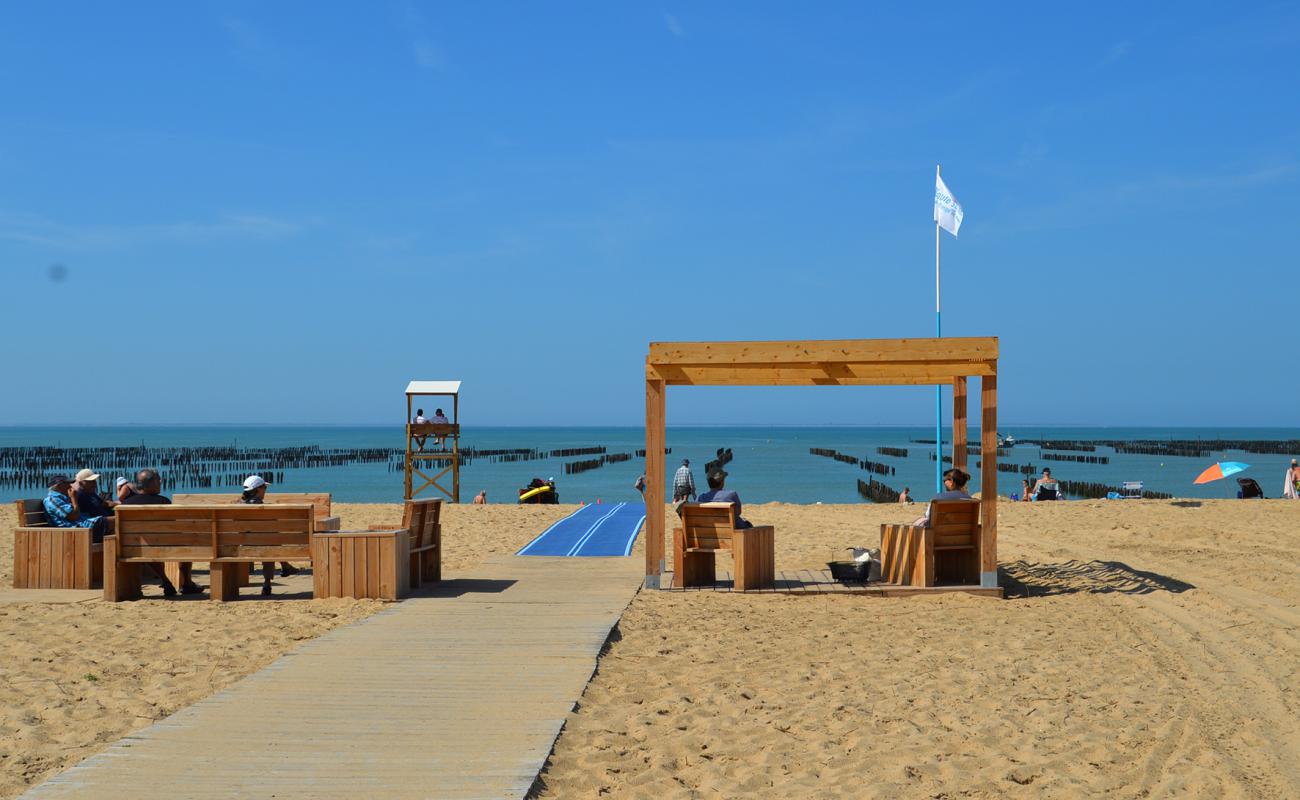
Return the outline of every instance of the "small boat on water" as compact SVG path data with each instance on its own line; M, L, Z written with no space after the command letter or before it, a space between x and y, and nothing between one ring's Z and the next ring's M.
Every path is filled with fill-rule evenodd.
M1016 438L1012 435L1008 434L1005 438L1000 436L998 437L997 446L1001 448L1008 448L1016 446Z

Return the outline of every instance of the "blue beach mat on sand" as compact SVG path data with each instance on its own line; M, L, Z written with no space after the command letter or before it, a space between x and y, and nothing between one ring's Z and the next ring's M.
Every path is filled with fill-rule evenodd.
M646 508L643 502L633 503L595 504L584 506L565 518L553 524L516 554L522 556L628 556L646 516Z

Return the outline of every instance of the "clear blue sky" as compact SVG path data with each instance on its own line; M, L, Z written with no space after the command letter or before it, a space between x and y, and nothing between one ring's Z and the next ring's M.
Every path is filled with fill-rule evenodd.
M943 234L945 334L1001 336L1002 420L1045 424L1296 425L1300 403L1297 369L1300 206L1300 11L1295 3L1046 6L787 4L90 3L7 4L0 23L0 251L4 285L0 424L79 422L400 422L408 379L463 378L467 424L638 424L644 416L642 361L649 340L895 337L933 334L933 174L936 160L967 215L958 241ZM934 412L931 390L671 390L669 423L754 422L929 423Z

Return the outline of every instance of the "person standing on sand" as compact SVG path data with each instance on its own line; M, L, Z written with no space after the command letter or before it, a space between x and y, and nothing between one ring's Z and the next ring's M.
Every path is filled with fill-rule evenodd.
M1284 483L1283 497L1291 499L1300 499L1300 465L1298 465L1297 460L1293 458L1285 474Z

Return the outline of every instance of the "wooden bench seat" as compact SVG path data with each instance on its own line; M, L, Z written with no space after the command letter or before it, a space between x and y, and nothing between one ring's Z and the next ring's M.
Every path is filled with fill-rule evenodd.
M118 506L117 511L117 533L104 540L104 600L112 602L140 598L140 564L154 562L209 562L211 569L211 599L219 601L237 599L241 575L237 565L253 562L311 560L310 540L315 529L315 513L312 505L271 504L267 505L226 504L205 506L167 505Z
M441 529L440 516L442 499L424 499L412 499L404 501L403 518L400 526L388 525L371 525L370 530L406 529L409 534L409 584L412 589L417 588L424 582L441 582Z
M774 528L770 526L756 526L745 529L735 529L735 507L730 503L684 504L681 509L682 525L674 529L674 563L679 585L684 587L712 585L716 579L715 553L720 550L731 550L735 571L734 589L742 591L771 587L775 581L774 554Z
M342 525L339 517L331 515L331 493L292 493L288 492L274 493L268 492L263 499L262 505L283 504L310 504L314 506L317 531L339 530ZM191 493L182 493L172 495L173 505L207 505L240 502L242 494L218 493L203 494Z
M15 501L18 524L14 531L14 559L13 588L91 589L100 586L103 574L103 544L94 542L91 528L63 528L50 526L42 499L23 499Z
M930 527L889 524L881 525L881 547L882 577L885 582L902 585L927 587L943 584L980 585L979 549L981 533L980 518L980 500L945 500L930 502Z

